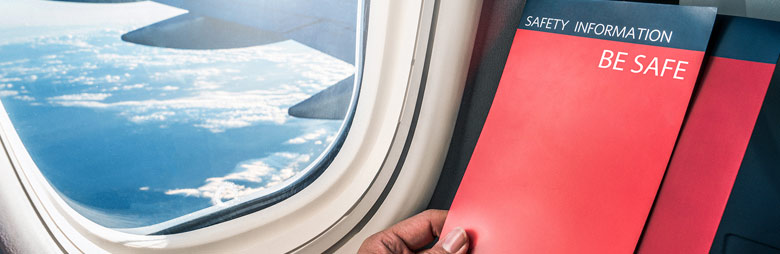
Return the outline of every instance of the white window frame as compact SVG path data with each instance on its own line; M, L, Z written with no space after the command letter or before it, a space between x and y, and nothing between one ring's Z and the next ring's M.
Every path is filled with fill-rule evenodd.
M327 170L306 188L281 202L254 213L200 229L171 235L139 235L120 232L94 223L73 210L56 192L36 167L17 134L4 108L0 108L0 139L8 160L0 161L1 194L0 199L0 233L11 236L3 239L15 250L22 252L113 253L286 253L355 252L364 238L423 208L427 203L436 184L450 140L465 81L482 1L408 0L374 0L370 2L364 64L358 102L350 130L340 150Z

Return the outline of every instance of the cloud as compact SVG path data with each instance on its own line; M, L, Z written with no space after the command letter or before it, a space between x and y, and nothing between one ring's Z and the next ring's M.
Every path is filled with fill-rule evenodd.
M18 96L14 96L13 98L19 100L31 102L36 100L35 98L27 95L22 95Z
M53 101L101 101L113 95L106 93L81 93L79 94L71 94L52 97L48 98L48 100Z
M302 144L307 142L310 141L318 139L326 134L328 132L324 129L319 129L315 131L303 135L289 140L285 143L292 144Z
M117 75L106 75L102 78L108 83L116 83L120 81L121 81L122 77L121 77Z
M286 105L290 105L307 98L308 94L298 93L291 93L281 90L255 90L240 92L212 91L201 92L193 96L169 99L131 100L112 102L101 102L112 95L107 93L90 93L74 94L58 96L47 99L50 103L62 106L107 109L119 111L122 116L135 123L158 122L169 122L192 123L193 126L207 129L215 133L222 132L228 129L245 127L262 122L269 122L279 124L285 123L289 117L286 111Z
M5 97L18 95L19 93L18 91L6 90L0 90L0 98Z
M164 111L162 112L155 112L151 114L145 115L138 115L130 117L130 121L137 123L141 123L151 121L164 121L170 117L175 116L175 112L168 111Z
M321 151L316 149L310 153L292 152L276 152L264 158L249 160L238 163L232 172L223 176L207 178L201 186L192 188L182 188L170 189L164 193L171 195L179 195L210 199L213 205L221 205L223 201L245 196L283 184L294 177L311 164ZM313 141L318 144L338 135L324 128L314 128L313 131L308 132L287 142L291 144L301 144ZM297 142L293 140L303 140L303 142Z
M199 197L201 196L199 191L195 189L173 189L165 192L165 194L170 195L175 195L192 196Z
M307 142L307 140L305 138L301 137L298 137L291 139L286 142L286 143L291 144L302 144Z
M167 190L164 194L171 195L179 195L204 198L210 198L213 205L219 205L225 200L230 200L239 197L245 196L255 192L276 186L293 177L310 163L312 155L293 153L277 152L265 158L257 160L251 160L239 163L234 172L221 177L214 177L206 179L203 185L196 188L182 188ZM256 186L249 187L244 185L238 184L235 182L246 182L255 183Z
M121 86L121 89L124 90L130 90L144 88L149 85L144 83L138 83L140 84L127 85Z

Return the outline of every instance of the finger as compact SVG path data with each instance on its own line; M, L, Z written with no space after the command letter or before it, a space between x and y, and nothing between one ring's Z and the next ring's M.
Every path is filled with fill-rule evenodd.
M413 253L398 236L390 233L386 230L377 233L371 236L364 241L358 250L358 254L409 254Z
M437 237L439 237L446 217L447 211L443 210L428 210L405 220L400 222L385 230L372 235L363 242L358 252L359 253L412 253L412 250L419 249L432 242Z
M388 229L386 231L399 237L407 247L413 250L421 248L433 242L436 238L440 237L442 228L447 215L447 210L426 210L426 211L400 222Z
M467 233L461 227L457 227L451 231L431 249L421 252L423 254L467 254L469 247L469 241Z
M461 227L457 227L449 232L441 242L441 246L447 253L458 254L466 254L469 248L469 238L465 230Z

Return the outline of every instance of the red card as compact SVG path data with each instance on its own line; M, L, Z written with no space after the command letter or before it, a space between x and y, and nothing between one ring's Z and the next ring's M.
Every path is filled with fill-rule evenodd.
M464 227L471 238L474 253L632 253L635 248L671 154L700 68L709 33L693 38L684 29L710 30L715 16L713 9L616 2L529 1L523 14L523 21L518 29L490 112L445 224L445 232L456 226ZM595 20L614 25L633 24L629 27L651 26L673 29L675 45L604 36L576 28L589 20ZM654 14L668 18L663 20L633 19L635 12ZM550 16L560 20L555 22L561 30L554 30ZM546 17L547 24L537 17ZM659 68L647 70L655 64Z
M684 125L678 142L639 247L637 253L709 253L714 238L757 118L780 53L780 23L742 18L718 16L713 36L712 56L708 59L708 63Z

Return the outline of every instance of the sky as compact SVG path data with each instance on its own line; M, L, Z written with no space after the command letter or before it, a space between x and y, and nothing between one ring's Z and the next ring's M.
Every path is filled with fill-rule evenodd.
M129 3L104 4L81 3L35 0L2 0L0 4L0 29L4 28L50 26L58 26L65 27L87 25L93 25L97 23L122 24L139 22L143 21L154 22L187 12L186 11L149 1Z
M64 28L84 27L100 25L109 26L117 26L131 24L150 24L182 14L187 11L149 1L129 3L105 4L81 3L37 0L1 0L0 5L0 31L4 32L0 39L0 44L18 42L32 37L43 36L55 33Z

